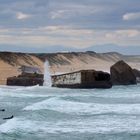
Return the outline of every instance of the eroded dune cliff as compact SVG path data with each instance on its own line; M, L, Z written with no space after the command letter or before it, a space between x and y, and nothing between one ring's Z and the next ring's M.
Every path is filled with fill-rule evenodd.
M49 61L50 63L51 69L53 74L54 73L69 72L84 69L90 69L101 70L109 72L110 70L110 66L114 64L115 63L120 60L124 60L127 63L134 68L139 69L140 69L140 56L128 56L124 55L114 52L104 53L86 52L72 52L70 53L63 53L45 54L37 54L35 55L44 61L45 61L45 59Z
M38 67L42 70L43 73L44 69L44 64L45 60L48 60L50 64L51 73L54 74L69 72L75 71L83 69L92 69L105 71L109 72L110 66L114 64L116 62L120 60L124 60L126 62L133 68L139 69L140 71L140 56L127 56L114 52L107 53L103 53L87 52L80 52L60 53L52 53L46 54L48 53L38 54L16 53L8 52L0 52L0 84L6 84L6 81L7 77L15 76L19 74L19 67L23 65Z
M5 86L7 78L7 77L16 76L20 73L19 68L19 67L23 65L32 66L39 67L43 72L43 61L42 61L38 58L35 56L29 54L19 53L3 52L1 52L0 55L0 84L4 84Z

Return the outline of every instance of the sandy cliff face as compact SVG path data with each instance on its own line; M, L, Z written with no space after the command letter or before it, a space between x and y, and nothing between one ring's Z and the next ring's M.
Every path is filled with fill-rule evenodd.
M73 52L74 53L68 53L46 54L42 54L36 55L43 60L47 59L50 63L52 75L53 74L67 72L78 71L76 70L86 69L90 69L101 70L109 72L110 70L110 66L114 64L115 63L120 60L124 60L126 62L131 66L134 68L140 69L140 56L126 56L115 52L98 54L99 53L91 52L81 52L77 53Z
M18 53L2 52L0 54L0 83L1 85L5 85L6 83L7 77L16 76L21 72L18 70L20 66L25 65L29 66L33 66L38 67L43 71L43 62L38 58L34 56L28 54Z
M51 72L53 74L70 72L79 70L83 69L92 69L105 71L109 72L110 70L110 66L120 60L123 60L129 64L133 68L139 69L140 71L140 56L125 56L115 52L109 53L100 54L93 52L80 52L62 53L42 54L33 54L17 53L5 52L1 52L0 55L0 84L6 84L6 81L7 77L15 76L19 74L18 68L22 65L32 66L39 67L42 71L43 73L44 69L44 64L45 60L48 60L50 64Z

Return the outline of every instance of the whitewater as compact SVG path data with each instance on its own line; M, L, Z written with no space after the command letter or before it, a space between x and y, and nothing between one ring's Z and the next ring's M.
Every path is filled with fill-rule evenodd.
M53 88L44 86L24 87L16 87L0 86L0 109L5 109L5 112L0 112L0 140L115 140L125 140L123 139L132 140L140 140L140 85L134 85L132 86L115 86L111 89L65 89ZM14 118L9 120L4 120L1 118L11 116L9 115L14 115Z

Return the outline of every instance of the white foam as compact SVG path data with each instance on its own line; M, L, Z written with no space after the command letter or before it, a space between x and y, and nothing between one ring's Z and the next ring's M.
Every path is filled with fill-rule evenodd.
M127 118L120 118L122 119L115 117L117 118L111 117L113 118L109 118L105 117L107 118L88 119L67 120L63 121L64 120L59 120L51 122L43 121L35 121L27 120L24 118L15 118L11 120L9 120L5 123L1 125L0 126L0 132L7 133L20 132L24 133L27 132L33 132L36 134L38 134L40 132L45 134L48 133L67 133L71 132L86 133L107 133L130 132L140 132L140 119L131 117L126 119Z
M38 86L24 87L19 87L13 86L15 87L7 86L0 87L0 98L7 97L5 96L10 97L14 97L23 98L21 97L27 98L32 97L30 98L43 97L48 97L53 96L48 93L53 91L54 90L50 87L45 87L41 86L43 87L36 85ZM46 95L44 91L47 91L47 93Z
M51 99L44 100L42 101L26 107L25 106L24 110L38 110L47 109L61 112L65 113L84 114L92 114L109 113L117 113L124 114L122 113L129 114L140 114L140 104L108 104L90 103L86 103L74 102L62 100L58 98L49 98Z
M28 94L24 93L6 93L6 92L2 95L3 97L0 96L0 100L1 99L4 97L9 96L7 97L12 97L25 98L30 98L28 97L32 98L45 97L53 97L53 95L49 95L45 94L47 95L43 94L36 94L32 93Z
M9 120L5 123L1 125L0 126L0 132L6 133L16 131L18 129L24 129L25 130L30 128L31 125L32 127L32 122L30 121L26 121L18 119L20 118L15 118L10 120Z

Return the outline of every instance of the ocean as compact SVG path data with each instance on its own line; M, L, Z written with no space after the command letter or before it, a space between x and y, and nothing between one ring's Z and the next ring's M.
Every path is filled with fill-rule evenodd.
M134 85L130 86L115 86L111 89L65 89L53 88L45 86L39 87L40 86L28 87L16 87L0 86L0 109L5 109L5 112L0 111L0 140L140 140L140 85ZM3 120L4 117L8 117L12 115L15 117L13 119Z

